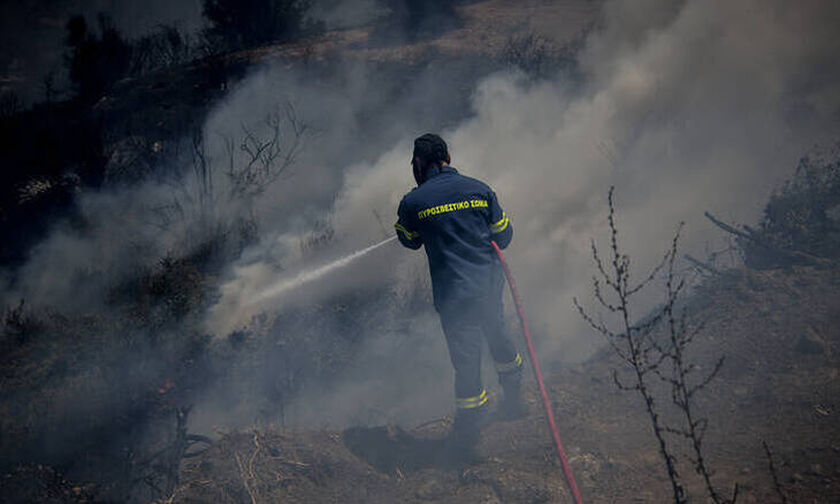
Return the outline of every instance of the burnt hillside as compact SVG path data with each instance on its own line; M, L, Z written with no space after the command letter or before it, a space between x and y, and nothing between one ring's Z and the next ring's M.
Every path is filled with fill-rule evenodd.
M489 425L482 437L479 463L454 468L441 452L451 425L453 371L432 294L426 255L397 246L392 225L401 198L415 187L409 160L413 138L432 131L447 139L454 168L491 186L515 230L507 256L516 276L571 460L586 501L666 502L676 473L667 474L657 442L666 439L690 500L728 502L737 483L738 502L837 501L837 264L840 247L840 36L840 5L835 2L615 0L278 0L159 2L44 0L4 6L0 80L0 495L8 502L435 502L559 502L568 498L536 398L535 382L527 381L528 417ZM614 200L605 208L603 194L614 186L623 255L605 263L634 278L675 244L625 320L660 331L645 335L643 357L657 356L663 374L678 360L666 350L672 316L685 306L696 335L676 373L712 377L691 397L711 484L696 475L671 382L648 369L659 419L672 429L653 431L639 394L615 388L633 373L574 309L578 298L601 321L592 249L610 243ZM664 270L687 282L679 296L662 288ZM484 361L485 384L496 402L492 363ZM47 60L61 68L38 76Z
M789 502L832 502L840 498L840 467L837 463L840 435L836 420L838 391L840 283L836 270L799 267L786 270L760 271L733 269L703 283L690 300L690 308L709 323L696 341L691 358L702 369L713 365L718 355L726 358L721 373L696 401L708 420L707 449L716 484L723 488L740 487L739 502L775 502L779 499L761 442L765 440L771 447L781 487ZM415 427L397 426L329 431L261 429L226 435L200 457L187 461L182 468L182 482L173 495L175 502L364 502L570 502L533 381L529 384L530 415L522 420L492 423L482 435L483 463L459 469L441 468L434 455L436 439L440 439L451 419L447 417ZM606 348L582 365L554 368L547 379L563 441L586 502L668 502L667 479L639 398L614 388L610 370L621 366ZM692 496L705 493L698 478L687 488ZM693 474L680 452L682 473Z
M67 66L68 89L57 89L61 80L49 81L44 100L24 103L4 86L0 122L0 255L3 301L0 412L0 471L9 475L2 493L15 502L47 499L146 502L172 493L185 441L203 446L212 434L196 426L195 404L217 403L249 420L274 421L310 387L323 386L355 366L354 358L373 336L399 332L411 314L429 312L423 284L394 296L395 283L340 292L310 304L288 306L263 315L253 325L223 334L211 334L203 320L235 263L250 260L244 252L284 229L303 230L292 246L310 261L335 254L339 235L327 218L309 219L334 202L347 166L370 161L414 129L417 117L430 129L453 127L472 113L470 102L477 80L525 61L503 59L498 54L515 32L491 29L487 23L501 18L494 10L466 3L458 8L458 22L441 34L411 21L419 4L403 12L401 4L359 26L325 32L307 27L273 39L239 40L229 26L197 38L174 25L127 35L109 16L66 12L52 3L38 22L48 24L57 44L48 51ZM209 126L215 114L237 98L244 86L267 75L276 82L253 112ZM295 208L304 208L280 221L256 205L277 198L276 187L294 190L316 183L326 188ZM238 179L230 172L268 158L239 159L245 145L274 152L254 185L245 170ZM570 52L541 53L539 71L571 71ZM597 10L592 7L577 20L556 47L576 41ZM507 24L520 22L530 14L507 6L501 14ZM271 265L274 276L296 264L282 256ZM406 25L419 37L407 42L401 35ZM448 86L429 86L445 74ZM487 47L474 44L478 36L491 42ZM213 37L226 37L224 44L214 46ZM217 124L231 127L222 137Z

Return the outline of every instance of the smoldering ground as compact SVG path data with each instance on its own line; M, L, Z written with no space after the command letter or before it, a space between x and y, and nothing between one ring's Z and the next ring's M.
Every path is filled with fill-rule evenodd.
M836 141L840 129L839 38L835 33L840 9L834 2L673 1L607 2L599 28L590 34L577 58L582 78L573 85L563 78L536 81L514 71L484 76L486 68L468 69L431 53L425 67L398 66L381 73L374 64L340 61L325 74L276 64L257 69L222 102L203 125L208 155L218 168L225 159L225 138L238 138L244 125L254 127L268 111L289 103L309 129L297 160L284 177L247 205L220 203L214 215L257 217L259 239L222 271L218 302L208 310L201 329L216 335L219 357L233 359L231 331L246 329L246 342L290 363L235 361L235 372L206 386L192 417L196 431L217 425L242 426L279 412L272 395L282 372L307 361L303 357L345 348L354 365L311 380L292 397L282 397L286 425L346 424L392 420L418 423L451 408L451 371L441 333L428 299L428 275L423 254L386 246L342 270L264 305L267 315L255 321L244 295L382 240L390 230L399 198L413 186L408 163L412 138L427 131L439 131L450 144L454 166L493 185L514 226L514 242L507 251L545 362L583 359L601 342L588 333L573 310L570 297L588 292L591 273L590 237L604 243L607 188L616 185L621 237L639 273L661 256L680 220L688 222L682 249L698 256L719 238L716 230L701 219L705 209L744 223L754 220L771 190L790 174L796 162L812 145ZM61 310L90 310L99 305L112 278L185 246L178 238L194 227L193 216L174 222L165 234L146 220L154 201L172 202L172 184L150 183L142 187L81 197L93 225L81 231L62 224L35 250L13 286L3 292L8 305L23 297L32 306L49 304ZM309 327L282 314L309 308ZM302 246L318 236L327 236L317 248ZM350 332L358 339L336 343L335 338ZM305 333L296 354L288 344ZM179 190L194 188L186 174Z

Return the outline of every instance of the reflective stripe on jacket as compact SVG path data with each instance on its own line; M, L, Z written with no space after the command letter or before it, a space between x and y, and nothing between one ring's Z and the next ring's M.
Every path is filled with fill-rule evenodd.
M460 174L452 167L444 166L439 169L432 169L424 182L404 196L399 206L395 228L401 243L408 248L417 249L424 245L428 259L433 288L435 306L439 311L447 301L475 299L494 294L498 286L501 273L498 259L491 247L490 240L495 240L502 249L511 242L512 228L509 219L498 203L495 193L483 182Z

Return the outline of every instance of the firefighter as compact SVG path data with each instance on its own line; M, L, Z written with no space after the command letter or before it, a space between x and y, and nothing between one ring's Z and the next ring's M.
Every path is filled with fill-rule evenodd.
M411 165L417 186L402 198L395 227L400 243L411 249L425 248L432 281L434 305L439 315L455 374L456 411L452 436L456 453L467 458L475 458L475 446L487 415L487 393L482 383L480 370L482 339L487 340L504 394L498 410L502 417L520 416L524 411L520 396L522 358L506 333L502 298L504 278L500 262L489 241L493 240L504 249L512 240L512 226L491 188L481 181L460 174L451 166L447 144L436 134L425 134L415 139Z

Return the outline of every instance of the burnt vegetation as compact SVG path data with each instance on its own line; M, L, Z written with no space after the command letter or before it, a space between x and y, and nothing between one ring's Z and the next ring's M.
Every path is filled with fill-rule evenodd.
M762 217L757 226L744 225L738 226L726 223L706 211L706 217L719 227L734 237L744 262L749 268L768 269L798 265L827 266L840 255L840 145L828 148L819 148L800 159L793 176L772 194L764 209Z
M312 2L306 0L203 0L203 13L211 25L204 33L210 44L219 44L226 49L239 49L252 47L271 42L287 42L296 40L304 36L310 36L323 30L323 26L305 18Z
M580 48L585 38L585 32L576 41L561 47L546 37L532 32L525 35L518 35L509 37L500 54L500 60L503 65L521 71L531 79L540 80L555 76L559 72L572 73L576 68L575 54Z
M95 223L77 207L79 194L135 186L152 179L173 188L169 199L149 206L146 220L172 245L119 272L88 269L61 272L77 284L82 299L85 285L105 285L100 300L74 313L20 299L2 309L0 324L0 471L5 474L0 491L9 500L71 502L177 500L185 459L209 471L201 453L222 453L237 477L213 488L208 500L231 495L245 502L265 498L272 483L293 488L298 477L322 492L337 463L298 442L253 433L224 436L222 445L187 428L194 403L212 386L226 407L260 404L257 416L244 421L261 427L285 421L292 401L313 382L334 379L346 368L371 328L385 329L396 338L408 333L406 319L429 304L422 289L398 299L387 289L338 295L321 305L286 309L214 341L201 325L202 314L215 299L222 271L262 235L253 207L273 184L286 183L314 130L289 102L241 126L237 135L222 139L225 156L211 160L201 126L210 108L246 70L235 52L277 42L293 42L319 33L323 27L306 19L309 2L290 0L204 0L207 29L191 35L167 25L134 40L123 36L106 15L94 21L76 15L66 23L67 89L45 80L45 100L27 108L11 91L0 94L0 155L5 168L0 176L0 261L10 272L9 284L34 247L55 228L80 240L95 233ZM620 315L620 325L609 327L583 312L625 362L615 383L641 395L677 503L685 501L684 474L673 446L687 447L686 459L715 503L736 500L715 482L714 459L705 455L704 432L716 426L695 401L726 367L721 356L704 372L693 365L690 348L703 334L703 323L692 321L679 301L686 285L677 273L677 236L656 271L639 285L629 283L629 259L620 252L612 205L609 218L613 237L605 263L592 246L600 278L593 286L604 308ZM767 269L834 265L840 248L840 157L836 149L803 158L791 180L772 195L757 226L728 224L712 216L734 239L735 249L749 268ZM509 39L499 62L540 80L569 65L575 48L557 48L534 34ZM389 1L390 18L409 39L425 38L460 25L456 2ZM659 275L666 276L664 305L638 322L631 315L631 300ZM329 222L321 222L299 244L301 254L316 253L332 246L336 232ZM775 466L767 449L777 493L784 499L791 463ZM710 282L729 278L724 267L704 259L699 270ZM476 481L490 477L466 472L452 480ZM227 442L243 438L248 450L232 450ZM543 493L524 493L534 502L549 500ZM436 495L433 487L419 493Z
M211 107L245 71L249 61L236 53L259 45L300 40L322 29L306 20L307 2L263 1L249 2L205 1L206 30L189 35L170 25L135 39L126 38L105 14L94 21L76 15L66 23L66 88L50 80L44 101L27 107L10 91L0 97L0 156L4 164L0 187L0 257L13 289L34 247L56 230L80 241L96 235L98 219L79 208L80 195L134 188L152 180L171 189L166 200L149 201L141 218L171 245L161 251L137 237L134 250L140 258L113 270L101 264L62 272L76 285L83 309L73 310L22 298L0 308L0 373L3 383L0 399L0 472L5 475L0 491L9 501L144 502L170 497L179 483L182 462L198 456L213 440L188 429L192 407L210 387L227 406L260 413L242 421L260 425L285 420L289 403L307 384L332 379L345 368L371 327L398 327L420 293L395 300L388 289L340 295L321 306L286 309L271 320L255 320L251 326L214 340L201 325L205 311L215 300L222 270L241 256L244 249L262 238L254 206L270 187L293 173L313 129L288 101L241 125L236 135L211 138L224 154L211 156L202 126ZM334 233L328 223L299 244L305 253L329 247Z
M84 102L91 102L99 98L112 87L115 82L124 76L130 67L132 47L114 27L110 18L101 14L98 19L99 29L98 34L90 30L84 17L79 15L71 18L67 25L67 45L70 51L68 59L69 78L75 86L78 99Z
M383 21L377 25L371 39L382 45L388 45L418 42L437 38L442 34L462 26L463 20L458 10L458 6L468 3L464 0L384 0L382 4L387 13Z
M240 137L224 139L229 157L212 165L204 150L201 123L216 98L224 95L226 80L240 76L244 64L224 61L224 53L276 41L289 41L314 32L303 24L304 2L207 2L209 29L191 36L170 25L134 40L123 36L107 15L100 15L92 25L84 16L73 16L66 24L65 52L67 87L60 90L50 76L44 101L26 108L14 93L4 91L0 99L0 157L5 167L0 182L0 259L14 287L16 268L24 264L32 247L57 228L80 240L96 232L89 216L76 207L78 194L133 186L154 178L173 187L171 198L149 208L145 219L172 238L172 248L116 272L95 268L65 272L83 290L86 285L103 285L84 313L71 313L22 299L2 309L0 328L2 391L0 395L0 471L13 475L3 483L3 497L15 501L84 502L103 499L118 502L147 502L170 494L177 483L181 461L201 451L211 440L186 430L191 406L204 388L231 373L230 353L220 358L217 347L197 323L212 297L215 276L257 238L258 224L251 211L253 202L296 162L307 127L289 104L250 124L243 124ZM232 341L230 351L238 357L255 349ZM95 482L81 488L66 482L65 477ZM223 214L212 206L221 204L234 211ZM289 394L292 382L273 393ZM229 24L230 16L252 24ZM272 9L270 19L257 9ZM254 369L243 379L254 380Z

